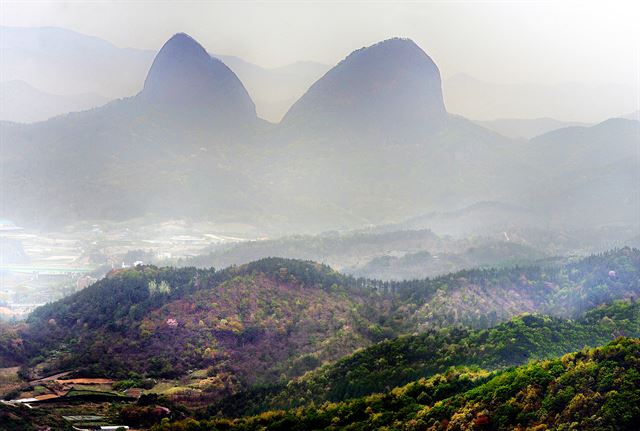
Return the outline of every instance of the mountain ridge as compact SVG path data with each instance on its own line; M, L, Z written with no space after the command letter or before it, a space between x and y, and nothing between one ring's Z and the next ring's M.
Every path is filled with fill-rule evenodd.
M467 206L480 201L498 201L526 207L525 201L540 202L545 224L567 226L575 214L587 228L599 227L605 222L633 224L638 212L634 195L627 190L634 181L634 138L622 122L606 122L609 133L622 139L617 148L616 170L592 163L601 149L592 143L602 141L601 125L579 130L572 145L579 145L581 158L572 164L572 173L562 175L562 165L572 161L563 154L553 157L537 142L557 135L536 138L535 145L509 139L458 116L448 114L443 103L440 74L433 60L411 40L392 39L355 51L316 82L279 125L269 124L257 117L253 101L236 75L189 36L177 36L159 53L143 90L138 95L109 103L103 107L28 126L2 124L2 190L5 201L3 216L27 225L38 225L44 221L64 225L80 220L101 218L123 220L142 216L232 220L281 232L295 230L305 233L398 222L417 215ZM597 214L583 210L595 200L588 192L592 184L598 186L598 202L604 202L607 195L618 197L625 205L605 205ZM561 183L564 192L548 183Z
M23 333L23 352L16 357L37 357L72 336L82 343L74 343L75 349L58 358L58 367L68 364L103 367L102 373L122 373L119 358L126 357L133 345L140 356L135 362L129 357L128 368L144 371L149 356L173 357L174 372L200 366L211 360L199 349L184 351L166 344L167 337L196 346L208 346L230 354L236 351L238 341L251 342L238 351L258 345L283 330L281 325L297 325L322 332L327 330L323 323L316 327L308 313L326 313L319 307L321 302L334 303L335 310L341 310L341 317L327 317L339 327L344 327L336 341L363 346L373 340L425 329L460 325L480 328L487 327L523 312L541 312L567 318L573 317L600 304L622 299L639 297L640 251L630 249L621 249L579 260L543 266L517 267L501 269L469 270L430 279L395 282L385 282L345 276L315 262L276 258L269 258L219 271L146 267L115 271L105 279L76 294L36 310L27 322L32 327ZM103 356L101 352L106 346L97 338L110 339L111 355ZM149 372L170 375L164 364ZM166 319L174 319L178 326L172 328ZM578 299L572 295L579 291L581 295ZM299 341L300 333L291 339ZM103 337L94 337L97 330ZM213 333L218 341L209 339Z

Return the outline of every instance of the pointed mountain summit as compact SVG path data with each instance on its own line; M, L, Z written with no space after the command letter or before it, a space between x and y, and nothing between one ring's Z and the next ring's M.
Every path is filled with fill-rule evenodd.
M319 127L337 127L347 130L375 127L387 132L425 127L430 128L445 121L447 116L442 94L441 79L438 68L429 56L410 39L393 38L353 52L316 82L292 107L283 119L283 124L288 125Z
M225 122L240 123L257 120L254 103L238 77L221 61L210 56L198 42L184 33L179 33L170 38L164 45L156 56L145 81L143 90L139 95L140 99L156 106L163 110L182 113L188 116L204 116L208 119L216 118Z

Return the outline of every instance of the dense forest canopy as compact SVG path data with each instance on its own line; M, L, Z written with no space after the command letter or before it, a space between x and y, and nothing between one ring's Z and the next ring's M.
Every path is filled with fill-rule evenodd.
M361 430L490 430L515 429L544 430L635 430L640 419L640 342L636 339L620 338L601 347L583 350L560 357L491 373L477 369L455 368L428 379L421 379L390 391L338 403L327 403L289 410L270 411L257 416L235 419L189 420L172 424L167 423L153 427L154 431L282 430L333 430L338 429Z
M322 396L332 400L369 393L405 383L455 365L477 365L495 368L546 355L562 353L606 341L617 334L635 335L637 306L627 303L612 305L606 320L587 323L600 304L611 304L616 300L635 300L639 293L640 251L626 248L584 258L523 267L469 270L430 279L390 282L346 276L316 262L271 258L225 269L165 268L145 266L113 271L106 278L80 292L36 310L24 325L4 334L1 357L6 366L23 363L22 374L28 376L72 370L79 374L127 379L130 374L159 378L179 377L195 369L206 369L221 382L200 394L216 402L262 385L280 385L324 364L329 364L296 382L273 401L297 404L306 394L320 384ZM461 350L447 347L448 354L441 358L441 346L459 344ZM345 356L367 346L372 346L351 356ZM314 383L314 374L322 383Z

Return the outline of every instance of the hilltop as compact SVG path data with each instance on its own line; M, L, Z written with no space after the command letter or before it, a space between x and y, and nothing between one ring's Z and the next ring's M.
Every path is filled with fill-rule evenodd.
M221 386L212 386L212 390L233 390L236 386L277 379L283 374L289 376L298 375L324 361L334 359L372 342L376 335L365 330L381 312L382 303L375 300L376 292L361 289L357 291L342 281L344 277L323 266L305 262L268 259L243 266L222 271L145 267L115 272L83 291L35 311L28 320L29 329L24 332L24 354L31 359L39 354L57 352L44 364L46 373L61 369L76 369L80 373L126 378L130 372L157 377L177 377L195 369L208 369Z

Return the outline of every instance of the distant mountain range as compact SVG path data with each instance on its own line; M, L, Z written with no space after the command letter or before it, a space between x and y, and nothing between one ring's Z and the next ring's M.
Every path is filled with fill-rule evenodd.
M446 104L449 111L480 121L491 121L502 118L531 119L550 117L573 122L584 122L595 123L614 116L622 112L629 112L638 109L637 94L636 88L613 84L597 86L572 82L553 84L502 84L483 81L465 74L457 74L446 79L443 83Z
M0 64L0 70L3 80L19 80L48 93L59 95L69 95L73 93L100 94L101 99L86 105L58 105L56 110L46 111L37 116L30 113L32 99L12 98L2 102L2 109L8 113L0 116L1 120L24 122L38 121L57 115L99 106L107 100L131 96L140 90L156 53L156 51L117 47L104 40L65 29L52 27L28 28L2 26L0 30L0 48L3 58ZM298 97L304 93L311 83L327 71L330 66L314 62L298 62L272 69L264 68L233 56L211 54L225 62L240 78L256 103L259 115L267 120L277 122ZM45 118L41 118L48 112L53 113Z
M527 199L541 211L554 214L556 223L583 226L594 225L598 226L631 224L636 226L640 216L640 194L638 190L640 175L638 152L640 145L640 122L618 118L614 118L590 127L572 127L560 129L537 137L530 141L524 156L534 165L540 168L540 173L530 186Z
M3 216L29 224L67 224L78 220L186 217L241 221L280 232L294 230L308 232L393 222L435 211L448 211L483 201L500 202L529 210L534 207L545 224L566 226L577 222L586 227L620 223L637 225L640 203L637 194L637 121L616 119L590 127L569 127L527 141L513 140L446 111L438 68L424 51L409 39L392 39L355 51L323 76L291 107L280 124L274 125L260 119L247 89L235 73L220 60L209 56L202 46L185 34L171 37L155 58L140 93L89 111L66 115L32 125L2 123L2 172Z
M0 118L5 121L22 122L31 122L42 121L61 114L89 109L106 104L110 99L95 93L89 93L70 95L60 95L47 93L36 88L23 81L5 81L0 83Z
M350 275L386 280L398 280L431 277L458 270L481 266L500 266L533 261L546 257L546 250L528 245L526 239L514 235L514 242L500 235L456 239L446 236L439 236L428 230L413 230L378 232L374 230L362 230L341 234L334 232L315 236L299 235L270 240L252 241L213 247L190 259L177 262L177 266L213 267L217 268L242 264L255 260L272 256L313 260L325 264Z
M531 139L536 136L544 134L562 128L576 126L587 126L590 124L578 122L567 122L549 118L525 119L504 118L490 121L476 121L476 123L482 126L508 137L513 138Z
M155 55L152 51L118 47L102 39L55 27L40 27L34 28L1 26L0 48L2 55L1 67L3 80L22 80L39 89L53 94L84 93L96 93L112 99L129 96L136 93L141 87L146 73Z
M61 28L49 27L31 28L2 26L0 30L0 47L3 57L0 68L4 81L20 80L47 93L59 95L96 94L110 100L133 95L139 91L156 52L152 50L121 48L101 39ZM483 126L509 136L528 138L568 124L544 117L572 120L565 123L585 122L599 122L620 112L638 110L634 89L614 85L596 88L574 83L545 86L530 84L504 85L485 82L462 73L443 80L446 105L449 111L475 120L495 122L495 128L488 124ZM253 99L260 117L272 122L279 122L287 111L312 83L329 70L331 66L315 62L305 61L274 68L265 68L236 57L212 53L236 73ZM28 122L34 121L34 117L28 115L20 116L0 116L1 120ZM69 110L58 109L54 115L80 110L86 106L71 105ZM28 112L29 106L26 102L16 105L16 112ZM100 102L88 107L99 106Z

